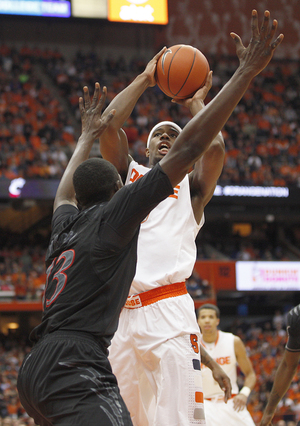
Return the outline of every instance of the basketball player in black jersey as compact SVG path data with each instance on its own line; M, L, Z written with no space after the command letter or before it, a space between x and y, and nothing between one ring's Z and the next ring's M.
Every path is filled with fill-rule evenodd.
M300 357L300 305L299 305L289 311L287 318L287 326L288 340L285 349L284 354L276 373L272 389L261 421L260 426L264 426L271 425L271 422L278 404L287 391L296 373Z
M173 189L184 177L193 165L202 155L223 126L253 79L269 62L275 49L283 39L282 34L272 41L277 25L276 20L269 31L269 13L265 12L264 27L259 34L256 11L252 12L253 42L245 49L238 35L232 34L236 42L240 66L222 91L198 114L187 124L166 156L146 174L131 185L122 188L116 168L103 159L88 159L94 140L99 137L113 118L114 110L103 119L101 113L105 98L106 90L100 99L100 85L96 83L94 95L91 102L87 87L84 88L84 99L79 100L82 123L82 134L60 183L55 197L51 239L46 256L47 278L44 297L42 323L32 331L31 339L36 344L23 361L18 378L18 390L22 405L39 426L112 426L131 425L130 416L121 396L107 357L109 344L117 328L120 311L126 300L135 271L138 233L141 222L158 203L173 193Z

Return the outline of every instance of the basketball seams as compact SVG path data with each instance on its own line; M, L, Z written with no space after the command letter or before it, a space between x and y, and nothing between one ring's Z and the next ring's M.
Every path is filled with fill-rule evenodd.
M210 68L207 60L203 53L193 46L183 45L177 45L169 48L168 50L170 54L164 57L164 69L162 69L162 57L159 58L156 71L156 81L159 88L168 96L175 99L184 99L189 98L194 95L197 90L204 85ZM202 85L199 85L198 81L202 81Z
M176 96L177 96L183 88L185 85L192 71L193 67L195 63L196 54L196 50L194 47L194 55L193 60L191 66L189 70L189 72L184 82L179 90L176 94L173 95ZM193 93L191 93L188 97L191 97L189 96Z
M177 95L173 93L170 87L170 75L172 63L178 53L182 47L181 45L174 54L172 58L168 67L168 75L167 79L168 87L169 92L173 95L171 96L175 96ZM180 93L178 92L182 89L180 89L177 93Z

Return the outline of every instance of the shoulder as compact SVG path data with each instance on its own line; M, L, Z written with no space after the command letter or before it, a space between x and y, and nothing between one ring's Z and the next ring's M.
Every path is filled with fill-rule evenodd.
M76 215L80 212L79 211L74 205L70 204L63 204L56 208L56 209L52 217L52 228L56 227L57 226L72 216Z
M300 305L297 305L297 306L290 310L287 316L287 326L290 327L291 330L294 330L298 332L300 331Z
M300 351L300 305L297 305L297 306L290 310L287 316L287 325L288 341L286 347L286 349L293 351Z
M236 336L237 335L232 335L234 340L234 346L236 355L241 355L246 354L246 349L244 344L240 337Z

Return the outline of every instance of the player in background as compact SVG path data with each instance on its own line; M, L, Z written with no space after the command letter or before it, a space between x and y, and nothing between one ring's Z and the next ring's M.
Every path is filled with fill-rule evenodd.
M136 274L130 290L130 296L121 313L118 331L112 343L109 357L123 396L131 414L133 423L140 426L153 425L157 426L172 425L204 424L202 384L201 379L199 345L200 333L194 313L194 305L185 288L185 281L191 274L196 257L195 238L203 222L204 207L210 199L223 166L224 145L219 133L248 85L239 81L244 75L249 82L258 72L258 63L266 65L272 57L271 53L283 39L282 34L272 43L277 26L277 20L270 27L270 13L265 11L262 29L258 28L257 11L252 11L252 38L248 47L244 47L239 37L235 33L230 34L235 41L240 64L234 75L217 96L203 110L203 100L210 86L211 73L205 87L192 98L182 103L189 107L194 117L185 127L183 131L174 123L166 122L160 123L149 133L146 154L149 158L151 167L158 162L162 162L171 155L176 155L174 148L179 137L183 144L194 137L203 145L203 134L195 134L194 119L199 125L210 116L210 134L206 133L206 148L198 160L192 173L184 178L174 190L174 195L166 200L147 217L142 225L138 245L138 260ZM127 140L122 126L131 113L138 99L147 88L155 85L155 67L162 50L147 66L144 72L110 102L108 110L118 107L114 120L100 139L100 148L103 156L114 164L128 184L135 181L150 170L129 160ZM218 381L224 390L226 375L222 374ZM228 93L227 101L223 101L223 93ZM184 130L185 138L181 137Z
M232 397L226 404L224 401L224 396L219 386L215 381L210 372L203 364L202 368L202 372L204 395L204 405L206 421L207 426L222 426L225 424L232 426L255 426L255 425L246 407L248 397L256 382L256 377L250 360L247 355L245 347L243 343L239 337L227 332L220 331L218 327L220 320L220 311L218 307L212 304L204 304L197 310L198 322L202 334L201 342L210 356L217 362L218 362L230 378L232 387ZM237 367L238 365L245 377L243 388L239 391L237 383Z
M299 362L300 356L300 304L289 311L287 318L287 328L288 338L283 357L278 367L274 380L271 392L260 423L260 426L267 426L272 424L271 422L278 404L284 396L288 389L294 376L295 376Z

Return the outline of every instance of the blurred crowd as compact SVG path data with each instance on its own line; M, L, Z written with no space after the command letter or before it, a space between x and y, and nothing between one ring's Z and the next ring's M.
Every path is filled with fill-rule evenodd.
M41 299L46 281L45 264L45 249L38 245L32 247L30 246L21 247L15 246L12 248L11 246L7 246L0 248L0 301L40 301Z
M92 92L96 81L108 88L108 102L131 82L136 75L143 71L147 62L144 58L132 58L127 61L122 57L116 58L112 56L104 57L91 53L78 52L72 60L64 58L60 51L25 47L16 50L3 45L0 48L0 93L1 129L0 133L1 163L0 176L10 179L15 176L50 178L59 178L73 149L77 137L73 119L80 121L78 106L78 99L82 94L82 88L86 84ZM299 61L277 61L274 58L265 71L255 78L249 90L239 104L223 129L223 133L226 144L226 156L224 168L219 183L224 184L278 186L300 186L300 78ZM146 89L135 108L132 115L124 126L129 141L131 154L139 162L143 163L147 161L144 154L148 134L153 125L162 120L171 120L183 127L192 117L187 109L172 102L157 87ZM206 99L207 103L216 95L233 73L237 66L236 58L228 57L224 58L207 55L213 74L213 86ZM69 108L64 108L55 93L59 93L60 98L68 102ZM42 75L48 76L47 85L36 71L37 67Z

